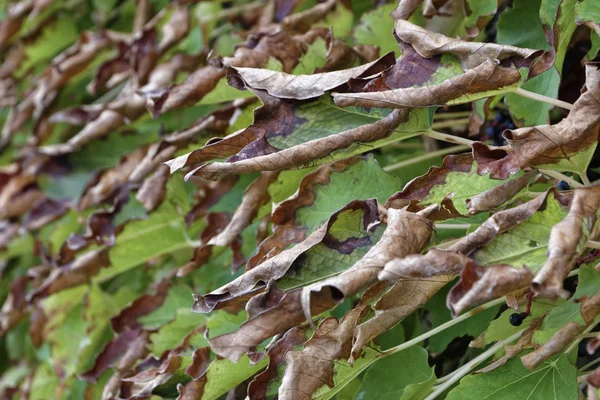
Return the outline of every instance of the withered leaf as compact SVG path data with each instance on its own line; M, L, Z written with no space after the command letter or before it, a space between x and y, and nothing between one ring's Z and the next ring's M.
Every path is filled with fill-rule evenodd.
M379 222L379 215L377 211L377 203L373 200L366 201L355 201L333 214L330 219L304 240L292 247L266 260L257 266L247 271L242 275L228 284L204 296L196 295L193 310L197 312L208 312L230 301L236 297L247 295L263 286L267 283L284 277L298 258L312 248L323 242L325 246L329 245L335 251L344 252L343 243L336 243L335 236L329 232L336 222L338 217L345 214L352 215L357 210L361 212L353 215L361 220L361 230L367 231ZM347 243L351 253L353 247L360 247L360 240L354 240L355 243Z
M242 202L236 210L230 222L225 229L216 236L210 239L209 244L219 246L229 246L235 239L252 221L257 214L260 206L266 203L270 198L267 190L270 183L277 178L278 173L268 172L263 172L254 182L250 184L244 193L244 197L242 198Z
M353 68L339 71L320 73L309 75L294 75L262 69L252 68L240 68L230 67L227 76L229 84L240 89L247 88L253 90L264 90L270 95L277 98L304 100L318 97L330 90L342 85L355 78L371 76L384 70L393 64L393 53L389 54L375 61Z
M559 297L568 297L568 293L563 288L563 282L583 252L588 239L597 237L600 232L600 226L597 222L600 215L600 186L591 186L593 187L579 188L575 190L569 207L569 211L566 217L552 228L548 245L547 260L533 280L532 285L533 290L542 296L552 299Z
M365 85L364 91L355 93L333 93L335 103L343 107L352 106L400 108L405 107L423 107L468 102L497 93L520 84L522 76L515 66L528 68L541 53L540 51L490 43L483 44L458 40L428 31L407 21L401 19L396 22L395 32L403 52L396 65ZM443 67L440 60L443 56L449 57L457 68L446 73L443 79L436 79L435 72Z
M280 150L266 144L266 149L259 148L243 157L237 156L230 162L214 162L199 167L190 172L187 176L196 174L205 178L215 180L227 175L263 171L276 171L284 169L291 169L302 168L331 161L331 153L340 154L335 158L344 158L340 155L349 156L362 152L363 143L376 142L388 138L403 124L411 125L411 113L407 110L394 110L392 113L376 122L305 142L298 145ZM400 129L400 134L405 133ZM253 150L248 148L252 144L244 149ZM261 145L258 141L257 147Z
M424 306L429 299L438 291L452 280L452 276L442 276L432 278L414 279L402 279L396 282L373 306L374 312L373 317L357 325L354 330L354 340L352 346L352 359L357 359L360 355L362 348L368 343L382 333L390 329L415 311Z
M589 299L586 295L583 299L580 299L581 303L580 311L586 325L580 325L575 322L569 322L559 330L543 345L532 352L520 358L527 369L534 369L546 360L561 351L579 336L586 328L600 313L600 293L598 293Z
M596 95L600 89L600 73L598 64L592 63L586 63L586 84L582 90L582 94L574 104L567 117L556 124L522 128L514 130L506 130L503 135L508 142L507 146L495 147L477 143L473 146L473 155L477 162L480 174L489 172L492 177L503 179L521 169L526 169L533 166L581 173L586 169L593 151L596 147L600 130L600 102Z
M498 208L511 199L524 188L528 185L532 173L511 177L505 181L493 179L486 175L477 173L477 166L470 153L446 156L441 167L431 167L427 173L414 179L406 185L402 191L395 194L389 198L386 204L387 207L400 208L410 205L421 209L432 204L438 204L443 206L433 218L439 220L470 215Z
M419 253L429 244L433 230L433 223L423 216L402 210L388 209L387 218L387 227L380 241L376 244L353 266L339 275L313 284L302 289L302 305L307 318L311 319L310 304L315 293L324 291L332 294L332 300L339 302L348 297L371 285L377 281L377 275L383 268L387 262L395 258L400 258L413 253Z

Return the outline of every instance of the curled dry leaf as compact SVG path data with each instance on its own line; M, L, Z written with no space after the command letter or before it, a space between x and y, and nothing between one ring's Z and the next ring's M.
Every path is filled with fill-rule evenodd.
M545 210L551 194L553 201L565 202L569 199L552 190L514 208L498 212L483 223L478 228L444 250L433 248L423 255L413 255L390 261L379 275L379 279L391 282L404 278L422 278L443 275L460 275L460 280L450 292L448 296L448 306L456 315L471 307L529 286L541 264L532 271L525 265L505 265L493 262L484 266L477 264L480 257L478 249L485 249L494 239L528 220L537 212ZM560 275L560 283L562 289L562 280L567 274ZM552 245L549 241L548 246L550 252Z
M520 84L522 77L517 68L529 68L542 52L534 50L490 43L474 43L451 38L428 31L405 20L398 20L394 29L403 53L394 66L375 79L366 84L363 91L356 93L333 93L335 103L343 107L352 106L399 108L408 107L423 107L468 102L507 90ZM447 60L454 66L453 71L442 64L442 56L451 57ZM446 69L443 80L436 79L435 72Z
M513 208L495 213L482 224L478 228L444 250L433 248L423 255L409 255L403 258L393 260L387 263L384 269L379 275L379 279L393 282L401 278L410 278L429 277L441 275L456 275L472 261L468 255L478 248L490 243L499 235L526 220L544 205L548 194L538 197Z
M532 283L533 290L546 298L555 299L560 296L566 298L569 294L563 288L563 282L585 249L585 243L591 238L596 238L600 231L600 226L597 222L600 215L600 186L587 187L575 189L569 208L567 216L560 222L552 227L548 248L546 261Z
M422 209L432 204L438 204L442 206L437 214L431 218L440 220L470 215L493 210L501 206L511 199L527 186L533 173L510 177L505 181L490 178L489 176L477 173L477 165L470 154L445 156L442 166L438 167L431 167L426 174L416 178L409 182L402 191L395 194L388 199L386 207L401 208L409 205L418 209Z
M570 322L560 329L543 345L532 352L520 358L525 367L532 370L554 355L561 351L572 342L584 331L589 324L591 324L600 313L600 292L589 298L586 296L578 301L581 301L580 312L586 324L580 325L575 322Z
M5 146L13 136L31 116L38 120L46 109L56 97L58 90L69 82L75 76L87 68L101 53L112 45L124 44L128 40L127 36L106 31L101 31L95 33L85 32L81 34L80 41L66 50L55 58L38 80L34 88L22 102L13 109L3 127L0 142L0 147Z
M307 341L307 335L309 332L309 327L306 325L295 327L287 331L282 337L269 347L268 354L269 360L269 364L265 371L257 375L248 386L248 395L251 400L257 400L266 399L269 387L278 377L281 372L281 368L286 366L286 354L296 346L303 344Z
M86 283L91 281L92 277L96 275L102 267L110 266L110 262L107 249L104 248L90 251L84 254L67 264L56 268L51 271L49 276L45 279L41 285L28 295L28 299L30 302L36 299L42 298L62 290Z
M520 169L527 169L533 166L541 168L549 168L580 173L586 169L597 143L600 132L600 103L597 94L600 89L600 72L598 63L587 63L585 67L586 75L586 82L581 95L575 103L566 118L553 125L543 125L532 127L526 127L514 130L506 130L503 135L508 142L508 146L494 147L477 142L473 147L473 153L478 165L480 173L489 173L493 177L504 179Z
M268 192L268 187L277 177L279 173L269 172L263 172L254 182L250 184L244 193L241 203L236 210L230 222L225 229L216 236L210 239L208 245L225 246L229 246L235 239L253 220L256 216L260 207L268 202L270 198Z
M27 214L23 219L23 226L29 230L36 230L61 217L69 210L70 201L66 199L60 200L55 200L47 198L42 198L35 203Z
M267 155L253 154L247 159L241 159L230 162L214 162L201 166L190 172L187 176L195 174L211 180L215 180L230 174L237 174L261 171L276 171L286 169L304 168L319 163L324 163L330 160L331 153L343 151L348 152L344 155L351 155L362 152L362 143L374 142L391 136L400 125L409 122L410 114L409 110L395 110L387 116L372 124L364 125L349 130L308 141L299 145L277 151L277 149L268 149Z
M305 175L301 180L295 193L274 207L271 217L273 234L260 243L255 254L248 261L246 269L250 270L263 261L276 255L291 245L302 241L315 230L320 221L313 218L310 224L303 220L309 214L317 215L321 214L320 202L322 198L330 198L331 187L346 176L357 176L358 181L352 180L356 185L343 185L348 195L340 198L348 198L348 202L360 196L357 190L370 182L367 176L371 176L385 188L382 197L388 197L387 186L392 190L395 180L384 172L372 158L365 158L355 157L320 166L316 170ZM322 222L326 222L328 213L323 213ZM279 179L285 178L285 174L281 174Z
M376 244L355 264L349 269L334 277L318 282L302 289L302 305L307 318L311 320L311 303L313 296L324 291L332 294L332 300L339 302L376 282L378 274L388 261L422 251L431 241L433 230L433 223L423 216L402 210L389 209L387 215L387 227L380 241Z
M431 297L452 280L452 276L448 275L443 275L432 278L414 279L401 279L394 284L373 306L374 312L374 316L366 321L357 325L354 330L354 340L352 346L351 361L358 358L364 346L379 335L390 329L411 314L425 305Z
M175 54L171 59L155 67L148 79L148 83L141 87L130 84L123 89L115 100L104 104L88 106L75 111L84 113L87 123L84 128L66 142L42 147L38 149L40 153L54 156L58 156L78 150L84 145L94 139L104 136L129 122L134 121L144 114L146 103L146 96L151 94L158 89L170 84L176 77L177 73L192 69L197 63L199 57L182 54ZM66 114L67 118L73 113L69 111L65 113L59 113L52 116L50 121L61 122Z
M264 67L271 56L282 62L285 71L290 71L296 64L302 52L303 47L301 41L297 40L285 31L280 31L276 33L264 35L257 40L251 40L244 46L237 48L233 56L223 59L223 66L250 67ZM182 84L175 85L150 103L150 109L154 117L176 108L195 103L215 88L220 79L225 77L227 70L218 66L208 65L191 73Z
M6 219L21 216L31 209L34 204L45 197L44 193L39 189L34 175L24 172L19 174L17 173L7 175L7 181L0 190L0 219Z
M282 278L288 271L296 259L313 247L330 237L326 244L340 248L340 244L335 242L335 237L329 234L330 227L336 222L338 216L347 212L351 213L357 210L361 211L363 230L367 231L380 222L376 200L367 201L354 201L332 215L328 222L320 227L304 240L290 249L283 251L246 272L242 275L228 284L204 296L195 295L193 310L197 312L205 313L221 307L234 298L248 294L267 283ZM360 244L355 242L355 246Z
M393 64L393 54L390 53L377 60L358 67L338 71L319 73L308 75L293 75L282 72L271 71L266 69L230 67L227 76L230 85L240 89L247 88L253 90L264 90L272 96L277 98L303 100L319 97L326 92L345 84L352 79L372 76L381 72Z
M453 287L448 295L447 304L454 316L460 314L467 309L475 305L480 304L529 285L535 275L526 267L517 269L509 265L492 265L484 267L478 266L472 262L468 262L462 270L460 276L460 281Z

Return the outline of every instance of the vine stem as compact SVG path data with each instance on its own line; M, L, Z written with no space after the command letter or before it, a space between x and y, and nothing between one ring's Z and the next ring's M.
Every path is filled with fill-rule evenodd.
M432 125L432 129L439 129L452 127L457 126L463 126L468 124L470 119L466 118L462 118L464 119L447 120L443 120L439 122L433 122Z
M593 360L587 364L582 367L578 369L578 372L582 372L586 370L599 362L600 362L600 358L596 358L598 359Z
M577 338L564 352L564 354L568 354L576 348L579 344L585 337L585 335L591 331L594 327L600 323L600 315L593 320L590 324Z
M539 171L546 175L547 175L553 178L567 182L570 186L575 187L583 187L584 185L565 175L557 171L552 170L540 169Z
M439 140L456 144L460 144L462 145L471 147L475 141L468 139L447 134L436 131L432 129L424 132L423 135Z
M393 171L419 162L453 153L460 151L469 149L469 146L459 145L454 146L432 152L427 153L417 157L414 157L410 159L401 161L397 163L384 167L384 171Z
M550 104L564 109L571 110L573 107L573 105L569 103L556 99L547 96L532 92L526 90L521 88L517 88L512 92L520 96L534 100Z
M394 354L395 354L421 342L475 315L480 312L500 304L504 302L506 298L503 297L493 300L463 314L423 334L397 346L391 348L382 352L382 358Z
M600 249L600 242L596 241L587 241L585 245L585 246L589 248Z
M591 185L591 183L587 176L585 172L583 172L579 174L578 175L584 184L584 185L589 186Z
M460 230L464 229L467 230L471 228L472 224L435 224L435 228L438 229L443 229Z
M511 343L519 338L520 336L526 329L523 329L508 338L498 342L492 346L483 353L455 371L450 378L436 388L425 400L433 400L449 388L467 374L479 364L495 354L499 350L507 344Z
M455 118L469 117L471 115L472 111L458 111L454 112L443 112L438 114L434 114L434 122L437 118L437 120L443 120Z

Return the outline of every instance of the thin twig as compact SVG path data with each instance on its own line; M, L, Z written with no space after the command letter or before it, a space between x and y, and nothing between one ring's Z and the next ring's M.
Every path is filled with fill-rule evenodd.
M472 111L457 111L455 112L447 112L439 113L434 115L434 120L439 119L437 120L442 120L455 118L459 118L468 117L471 115Z
M564 352L564 354L568 354L576 348L583 339L585 335L591 331L594 327L600 323L600 315L593 320L590 324Z
M473 316L485 310L505 302L505 298L503 297L484 304L457 317L425 333L406 342L382 352L383 357L395 354L421 342Z
M461 126L468 125L470 119L466 118L464 119L449 120L445 120L438 122L434 122L432 125L432 129L440 129L452 127L457 126Z
M525 330L521 330L504 340L498 342L483 353L466 364L453 373L451 378L447 379L444 383L436 387L436 388L425 400L432 400L443 393L478 365L493 355L504 346L518 339Z
M585 247L597 249L600 249L600 242L596 241L587 241L585 245Z
M461 145L458 145L432 152L427 153L417 157L414 157L410 159L401 161L397 163L384 167L384 170L389 172L395 170L400 169L407 166L437 157L442 156L460 151L469 149L469 147Z
M449 229L453 230L464 229L470 229L472 225L473 224L435 224L435 228L438 229Z
M435 131L436 130L428 130L423 133L423 135L439 140L451 143L460 144L466 146L472 146L475 141L468 139L455 136Z
M556 179L565 181L566 182L571 186L576 188L579 187L583 187L584 185L565 175L557 171L552 170L540 169L539 171L543 173L544 174Z
M514 93L523 97L542 102L546 103L562 108L569 110L573 109L573 105L569 103L556 99L547 96L532 92L526 90L521 88L517 88Z

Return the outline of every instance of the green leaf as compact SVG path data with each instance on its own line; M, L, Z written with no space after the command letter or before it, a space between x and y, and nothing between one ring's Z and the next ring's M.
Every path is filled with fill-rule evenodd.
M462 215L468 216L467 200L476 196L487 190L495 187L522 176L522 171L516 174L511 176L506 180L491 179L490 174L480 175L477 172L477 163L469 158L457 158L455 163L448 161L448 167L445 162L440 168L433 167L426 175L417 179L427 182L430 178L434 184L425 197L418 202L423 205L440 204L447 196L452 194L452 202L457 211ZM441 173L445 178L438 183L435 177ZM469 164L464 164L461 160L466 160L471 166L467 173L465 171Z
M177 310L175 320L162 326L157 332L150 335L150 343L148 347L155 357L160 358L162 354L176 346L188 334L205 323L207 319L206 315L198 314L192 312L189 305L191 296L188 299L188 306Z
M553 196L548 196L545 208L537 211L523 223L519 224L502 234L497 236L492 242L473 253L473 257L480 265L507 264L519 269L526 265L534 273L538 271L546 260L546 254L552 227L567 215L567 209Z
M435 374L433 368L428 365L428 354L426 350L418 346L414 346L400 352L386 357L375 362L366 372L359 389L353 400L364 400L371 399L392 400L405 399L406 389L410 385L420 385L419 389L423 392L424 398L426 390L423 384L432 382L435 378ZM413 388L410 392L414 392Z
M548 50L549 46L545 38L541 21L539 17L539 10L543 0L517 0L513 1L513 7L506 10L501 14L497 26L497 43L502 44L508 44L520 47Z
M361 126L365 133L370 131L379 132L383 126L382 116L387 114L385 110L356 108L352 107L342 108L336 106L329 95L325 95L314 101L305 101L285 100L271 101L261 109L261 118L257 120L245 131L237 135L248 135L247 131L263 131L264 135L258 137L244 148L230 161L209 163L196 170L195 174L215 180L222 176L235 173L246 173L259 171L264 158L268 158L272 170L290 169L285 159L293 153L295 158L302 157L302 161L295 162L294 168L305 168L347 158L385 145L397 141L416 136L430 128L430 114L428 109L412 109L407 120L389 132L386 128L386 137L365 142L354 141L348 145L343 145L337 140L330 140L335 135L343 135ZM186 155L172 161L171 168L178 169L184 166L190 156ZM286 114L286 130L279 129L281 113ZM263 156L260 163L255 163L253 158ZM325 151L328 150L327 156L314 156ZM262 150L266 147L270 150L265 156Z
M203 221L195 224L188 233L183 215L190 209L189 196L183 182L179 179L170 178L167 185L167 197L155 211L151 213L147 219L133 221L127 224L121 233L117 236L115 245L110 249L109 254L112 266L102 269L94 279L95 282L102 282L126 271L154 257L188 248L191 256L192 251L187 239L197 233Z
M575 16L577 24L584 24L590 22L596 24L600 24L600 10L594 2L590 0L578 0L575 10Z
M264 368L267 364L267 360L263 359L254 365L250 364L248 356L244 355L236 364L231 361L226 359L215 360L211 363L206 374L207 382L201 400L212 400L220 398L224 394Z
M375 197L380 203L384 203L390 195L400 188L400 181L395 177L382 169L372 156L368 156L351 165L342 171L331 173L329 180L325 185L319 184L314 188L315 198L312 204L298 209L296 213L296 223L306 226L310 233L328 219L331 215L353 200L364 200Z
M364 44L375 45L380 48L380 55L383 55L391 51L395 52L396 56L400 55L400 50L398 44L394 38L392 33L394 29L394 20L390 17L390 13L396 8L396 4L387 4L365 13L361 17L360 23L356 27L354 31L354 35L357 44Z
M486 331L476 339L476 343L481 347L485 345L488 345L499 340L503 340L530 326L533 320L546 314L554 308L557 304L544 299L534 299L531 308L531 316L523 320L523 324L520 326L515 326L509 323L509 316L515 312L515 310L509 308L502 313L499 317L492 321Z
M569 300L552 309L548 315L544 320L540 329L535 332L534 339L536 343L541 345L545 343L560 329L570 322L575 322L583 326L586 324L581 314L580 309L581 305L576 301L585 296L592 297L600 290L600 274L595 270L595 264L586 264L580 267L576 292Z
M549 111L552 106L549 104L526 98L514 93L507 93L505 97L505 102L510 109L511 115L515 121L520 126L546 125L549 121ZM558 72L555 68L551 68L543 73L525 82L521 87L526 90L552 98L557 98L558 94L558 88L560 81L560 76Z
M490 372L468 376L462 379L459 385L448 394L447 400L479 400L484 399L505 400L535 400L558 399L578 399L578 387L575 367L568 362L567 357L563 355L557 359L549 360L533 371L527 370L522 364L521 360L517 358L510 360L504 365Z
M343 359L335 360L333 379L334 386L323 385L312 394L311 398L317 400L326 400L331 398L362 372L370 366L380 353L376 350L370 347L365 347L361 356L352 366L348 364L347 360Z
M327 63L327 46L325 40L318 36L313 43L309 45L306 52L300 57L298 64L293 68L292 74L296 75L305 74L312 74L315 69L322 67Z
M55 395L59 384L59 380L50 365L44 363L38 366L34 374L33 380L31 384L31 390L28 398L31 400L45 400L49 398L53 398Z
M380 224L374 229L369 230L364 221L368 219L367 210L362 207L349 207L337 213L331 221L326 235L326 239L307 250L293 262L283 277L278 280L278 286L284 289L290 289L307 285L342 272L356 263L378 242L385 229L384 224Z
M466 3L469 12L464 21L464 29L466 30L465 34L472 37L475 34L479 33L482 29L494 15L497 9L497 3L493 1L481 0L467 0Z
M47 24L42 31L42 35L36 39L34 43L30 44L25 47L26 59L19 67L19 72L24 72L37 64L50 59L60 51L77 40L79 35L75 20L72 16L64 13L59 13L57 18Z
M555 62L552 68L526 82L522 85L523 89L552 98L557 98L563 62L571 36L575 29L574 16L575 0L560 1L556 0L538 0L528 1L519 0L513 9L507 11L501 15L498 25L498 43L534 48L547 49L548 44L544 35L544 27L550 32L554 34ZM513 118L519 126L529 126L547 124L549 120L549 110L551 105L522 97L516 94L510 93L506 95L505 102L509 107ZM522 24L520 18L525 18L529 21L537 21L534 23ZM539 13L540 20L534 17Z

